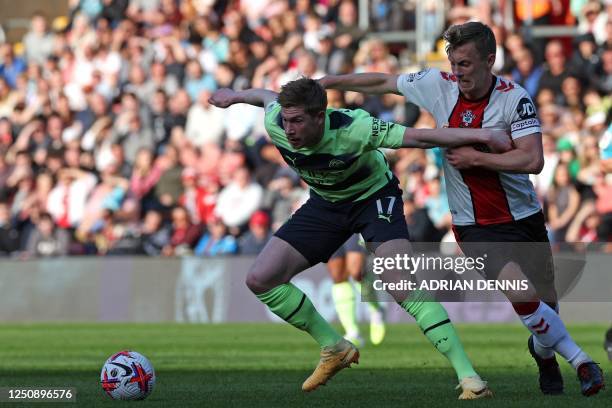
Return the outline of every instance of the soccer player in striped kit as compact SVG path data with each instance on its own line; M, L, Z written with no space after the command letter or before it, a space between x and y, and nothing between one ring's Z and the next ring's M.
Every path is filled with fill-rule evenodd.
M533 284L528 291L505 293L525 327L529 330L528 348L539 368L540 389L545 394L559 394L563 392L563 379L554 353L559 354L573 366L577 373L583 396L594 395L604 387L603 373L599 367L572 339L558 314L558 306L554 284L554 273L543 213L527 174L539 173L543 165L541 130L535 107L527 92L517 84L494 75L491 70L495 60L496 48L494 34L488 26L478 22L452 26L444 34L452 74L431 68L415 73L397 75L372 73L326 76L318 81L326 88L377 94L386 93L398 94L433 114L439 127L462 128L503 128L510 131L515 148L501 154L493 154L474 145L445 149L444 172L455 237L467 256L481 256L486 253L496 263L488 265L486 278L503 279L528 276ZM535 250L530 252L536 259L526 259L524 242L530 243Z

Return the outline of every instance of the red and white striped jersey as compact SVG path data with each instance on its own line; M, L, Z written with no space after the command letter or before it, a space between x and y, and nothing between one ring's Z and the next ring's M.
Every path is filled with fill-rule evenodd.
M397 89L411 102L430 112L435 118L438 127L491 128L507 129L514 140L541 131L534 104L525 90L517 84L495 76L488 93L478 101L469 101L460 95L456 77L452 74L431 68L417 73L404 74L398 77ZM499 224L521 219L534 214L541 209L533 186L527 174L515 174L476 168L460 171L451 166L444 158L444 172L449 203L454 225L477 225Z

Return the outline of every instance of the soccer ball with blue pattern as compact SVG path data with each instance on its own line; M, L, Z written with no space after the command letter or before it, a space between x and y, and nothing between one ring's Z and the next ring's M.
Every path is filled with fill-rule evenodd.
M147 397L152 392L156 379L153 367L149 360L141 354L134 351L126 350L114 354L107 359L101 371L101 384L103 389L107 395L114 399L123 400L141 400Z

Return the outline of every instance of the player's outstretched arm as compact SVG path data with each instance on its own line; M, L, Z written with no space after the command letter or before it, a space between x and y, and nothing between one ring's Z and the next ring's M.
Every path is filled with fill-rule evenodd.
M269 90L256 88L239 91L226 88L222 88L214 92L209 99L209 103L220 108L226 108L234 104L240 103L244 103L256 106L263 107L267 106L269 103L277 99L278 95L277 93Z
M421 129L407 128L404 133L403 142L401 147L406 147L429 148L438 146L443 147L456 147L464 145L477 144L483 144L489 147L492 152L505 152L513 148L511 140L505 130L501 129L444 128L432 129Z
M373 94L381 94L390 93L401 94L397 87L398 75L379 73L361 73L357 74L335 75L328 75L318 80L319 84L327 89L336 89L344 91L352 91Z
M478 151L469 146L465 146L450 150L446 152L446 157L449 163L459 170L475 167L480 167L492 170L512 173L529 174L538 174L542 169L544 163L541 137L541 133L534 133L514 140L515 149L499 154L492 154Z

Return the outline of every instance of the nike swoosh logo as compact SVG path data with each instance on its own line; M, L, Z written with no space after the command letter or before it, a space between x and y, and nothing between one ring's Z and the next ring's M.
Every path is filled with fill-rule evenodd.
M120 363L112 362L111 364L115 365L123 369L126 373L125 375L129 375L128 376L132 375L133 371L132 368L126 365Z

